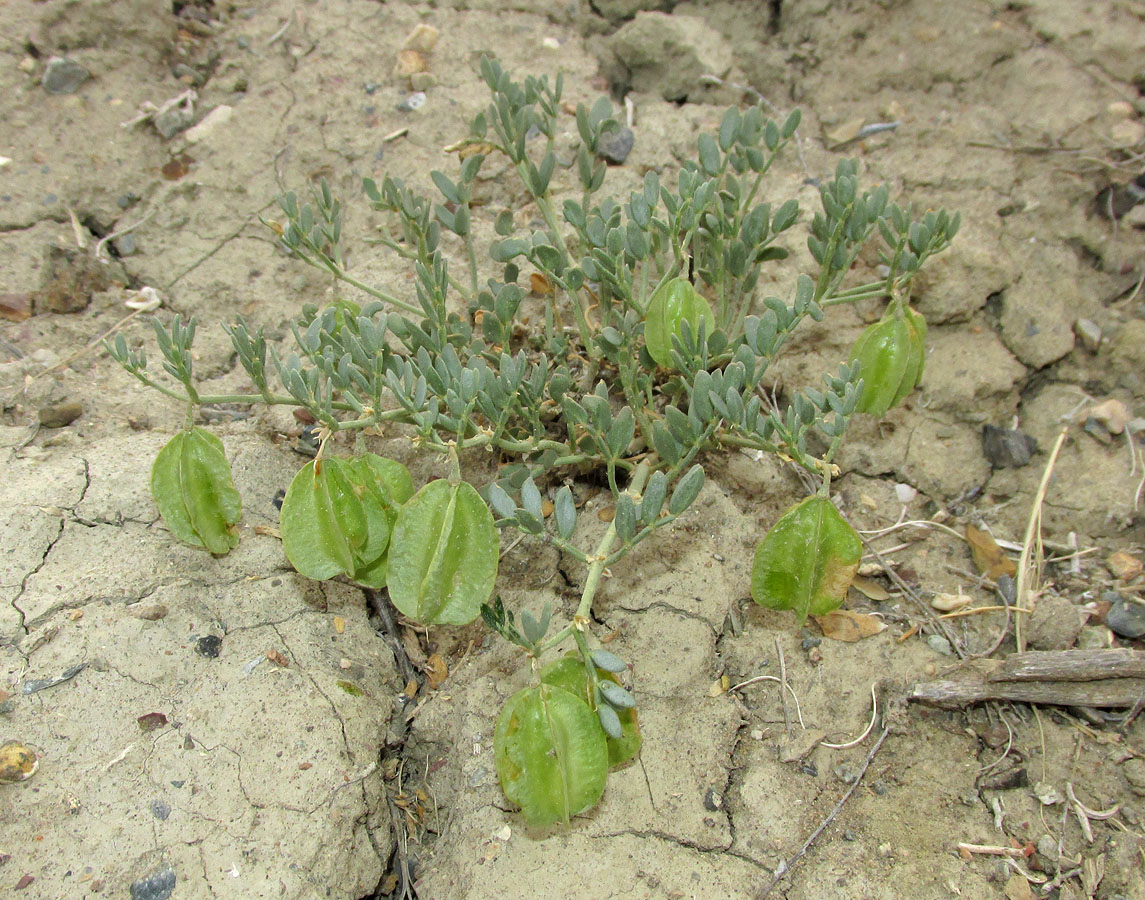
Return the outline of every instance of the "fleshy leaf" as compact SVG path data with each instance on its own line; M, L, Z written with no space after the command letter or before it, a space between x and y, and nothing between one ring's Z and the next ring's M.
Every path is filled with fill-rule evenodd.
M602 796L608 771L608 757L604 733L596 716L585 702L562 688L544 683L518 692L507 703L498 719L494 736L495 763L502 788L508 800L520 806L530 825L544 825L569 822L570 817L591 809Z
M154 462L151 474L151 491L161 514L169 529L180 539L194 546L204 547L216 555L227 554L239 541L235 527L241 516L241 499L233 484L230 467L221 441L205 429L195 427L178 433L161 449Z
M801 625L808 614L823 615L841 606L859 563L863 547L858 535L827 498L815 496L806 499L781 517L757 546L752 573L752 597L759 605L778 610L791 609L795 611Z
M394 527L389 554L388 588L395 606L407 616L425 624L465 624L475 619L491 595L496 577L499 554L499 541L490 511L475 489L464 481L453 485L444 479L426 484L401 510Z

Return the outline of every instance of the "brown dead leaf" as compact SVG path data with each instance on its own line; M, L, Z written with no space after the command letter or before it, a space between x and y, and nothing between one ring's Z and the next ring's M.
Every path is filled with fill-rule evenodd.
M267 659L273 662L280 667L289 667L289 659L277 650L272 649L267 651L266 655Z
M542 516L547 519L553 512L555 507L553 502L545 497L542 501L541 507L542 509Z
M530 273L530 287L531 293L535 296L546 296L554 293L554 287L552 282L548 277L541 273Z
M852 586L869 599L879 602L885 601L890 598L890 594L878 581L858 575L852 581Z
M411 700L416 696L418 689L418 685L416 680L410 678L405 687L403 693Z
M730 678L725 674L710 685L709 690L709 697L715 697L720 696L728 691L730 687Z
M457 149L458 157L461 162L472 156L479 154L489 156L497 149L494 145L487 143L469 143Z
M403 626L401 632L402 645L411 663L415 668L424 669L428 658L421 645L418 632L407 626Z
M965 537L971 548L974 562L980 572L995 582L1002 575L1016 576L1017 568L1013 560L1007 557L988 532L968 524L965 531Z
M846 642L855 642L882 632L888 626L879 618L872 615L839 609L825 615L814 617L822 630L825 637L834 640Z
M439 654L435 653L428 658L425 668L427 676L427 687L432 690L436 689L445 681L448 676L448 666Z
M605 523L612 522L615 516L615 507L606 507L598 510L597 515L598 520Z
M1143 565L1141 560L1128 552L1119 550L1114 552L1108 557L1106 562L1109 569L1116 579L1128 581L1141 575L1143 570Z

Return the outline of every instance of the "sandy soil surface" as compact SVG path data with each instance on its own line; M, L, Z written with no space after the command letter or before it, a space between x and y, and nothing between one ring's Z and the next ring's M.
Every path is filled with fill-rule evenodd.
M734 898L783 897L1145 898L1145 725L1118 726L1125 711L1001 702L952 711L906 701L910 691L996 643L1008 619L1002 610L936 621L932 600L962 593L982 608L999 602L962 536L970 523L1019 546L1055 440L1069 426L1040 510L1048 563L1025 632L1033 650L1143 648L1131 635L1142 611L1141 416L1145 411L1145 209L1124 186L1145 171L1145 7L1130 0L759 2L441 0L437 2L137 0L6 0L0 7L0 738L34 750L35 774L0 785L0 894L13 897L362 898L410 895L422 898ZM481 627L402 629L401 652L423 668L436 653L449 677L411 699L367 599L349 584L313 584L290 570L277 539L274 497L304 461L290 450L301 426L287 413L240 409L204 412L226 445L245 504L241 548L219 560L180 544L163 526L148 493L149 464L184 412L128 377L98 344L113 329L156 357L152 328L125 304L148 286L164 301L158 315L198 317L197 370L211 392L239 390L246 380L219 325L240 313L285 347L300 307L346 294L279 250L259 218L275 216L275 195L324 176L345 200L355 276L412 295L411 272L367 240L376 221L361 194L361 178L391 172L428 191L430 169L454 170L450 146L488 99L476 67L486 52L517 75L563 72L572 104L607 93L633 101L635 146L607 183L623 196L653 168L667 178L730 104L804 110L798 145L771 174L770 195L816 208L816 185L847 155L898 198L962 212L963 231L916 287L931 328L924 387L881 422L856 420L839 460L838 502L856 528L876 531L906 520L933 520L950 528L904 528L873 540L920 602L876 572L846 606L882 617L886 630L848 644L750 602L751 548L804 489L788 469L738 453L704 460L710 478L696 507L661 541L643 547L608 579L595 608L599 636L633 665L645 747L637 763L611 776L602 805L567 828L535 832L508 808L494 774L491 731L502 702L531 678L515 651ZM506 541L499 590L509 606L572 612L584 573L547 547ZM802 329L773 375L782 384L807 385L836 365L879 306L871 300ZM502 168L486 165L474 227L487 241L498 209L536 216ZM393 74L401 42L421 23L440 31L413 110L409 77ZM1001 466L984 452L983 427L1018 428L1038 444L1023 466ZM397 435L371 448L407 462L419 483L440 470ZM798 244L769 276L781 291L808 256ZM863 780L802 858L792 859L861 775ZM770 681L741 682L782 671L799 708ZM959 851L959 843L1000 848L996 856ZM605 528L595 515L580 516L585 535ZM585 481L579 494L592 511L598 488ZM558 187L573 190L576 175L558 169Z

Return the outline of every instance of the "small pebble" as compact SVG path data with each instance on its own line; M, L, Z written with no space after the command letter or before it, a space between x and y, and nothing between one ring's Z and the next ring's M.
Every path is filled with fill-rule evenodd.
M130 893L132 900L167 900L172 894L176 885L176 872L171 868L167 868L158 871L133 883L130 887Z
M949 642L944 636L933 634L928 636L926 640L928 645L934 650L940 654L949 656L954 654Z
M198 639L195 649L198 654L206 658L213 659L219 657L221 651L222 641L222 637L215 635L207 635Z
M803 637L801 642L801 646L804 651L808 651L819 646L822 642L822 638L813 635L805 629L803 629Z
M1080 317L1074 324L1074 332L1084 348L1092 353L1096 353L1100 346L1103 335L1102 329L1092 320Z
M850 785L855 783L857 777L853 771L847 766L841 764L833 769L834 776L845 784Z
M38 768L39 761L34 750L29 746L18 741L9 741L0 746L0 783L5 784L19 783L32 777Z
M1131 639L1135 639L1145 635L1145 604L1127 599L1113 592L1104 592L1103 599L1112 599L1112 604L1106 616L1106 625L1119 636Z
M42 86L47 93L55 95L71 94L76 92L83 83L91 77L90 73L84 66L70 59L58 57L53 57L47 63L42 80Z
M409 95L396 106L397 111L408 112L416 110L422 107L426 101L426 94L420 90Z
M52 405L42 408L39 412L39 421L41 426L47 428L61 428L70 424L82 415L84 409L80 403L72 401Z
M714 788L709 788L706 793L704 799L703 804L705 808L710 811L717 811L723 808L724 802L723 796Z
M467 785L470 789L479 787L486 782L489 774L487 768L483 766L479 766L467 779Z
M622 165L633 148L635 139L633 131L624 125L617 130L609 131L601 136L598 145L598 155L611 165Z
M179 63L173 67L172 72L173 77L192 87L201 87L205 80L200 72L192 67L183 63Z
M169 610L167 606L163 604L149 604L129 607L127 611L132 616L139 619L150 621L156 621L162 619L167 616Z
M423 92L437 85L438 81L437 76L430 72L419 72L409 76L410 86L414 91Z
M155 128L163 138L169 139L190 126L194 119L193 113L182 104L169 109L154 118L153 123Z
M372 82L365 82L364 89L367 95L372 95L377 91L380 86L378 83Z
M1139 758L1134 758L1128 760L1121 765L1121 769L1133 792L1139 796L1145 796L1145 759Z
M151 812L155 818L161 821L166 821L169 817L171 812L171 808L168 804L161 800L153 800L150 805Z
M1037 449L1037 441L1021 431L984 424L982 435L983 452L987 460L994 469L1001 468L1021 467L1029 464L1033 454Z
M439 30L433 26L423 23L419 23L406 38L402 46L402 50L411 50L423 53L430 53L435 47L440 35Z
M36 68L36 59L31 56L25 56L17 66L18 70L26 74L30 74L34 72Z
M115 247L117 252L120 257L132 256L138 252L138 247L135 235L130 233L121 236L114 241Z
M209 112L202 120L185 132L184 137L189 143L195 143L205 140L217 129L231 119L234 113L234 108L225 104L221 104Z

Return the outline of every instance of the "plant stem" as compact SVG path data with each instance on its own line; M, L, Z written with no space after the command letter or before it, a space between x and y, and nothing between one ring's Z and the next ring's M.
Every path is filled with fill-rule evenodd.
M613 544L616 538L615 522L611 522L591 558L591 562L580 602L574 615L573 622L538 647L538 654L559 644L575 630L577 621L587 619L591 612L592 604L607 562ZM637 467L627 488L628 492L637 495L641 493L651 471L651 462L645 458Z

